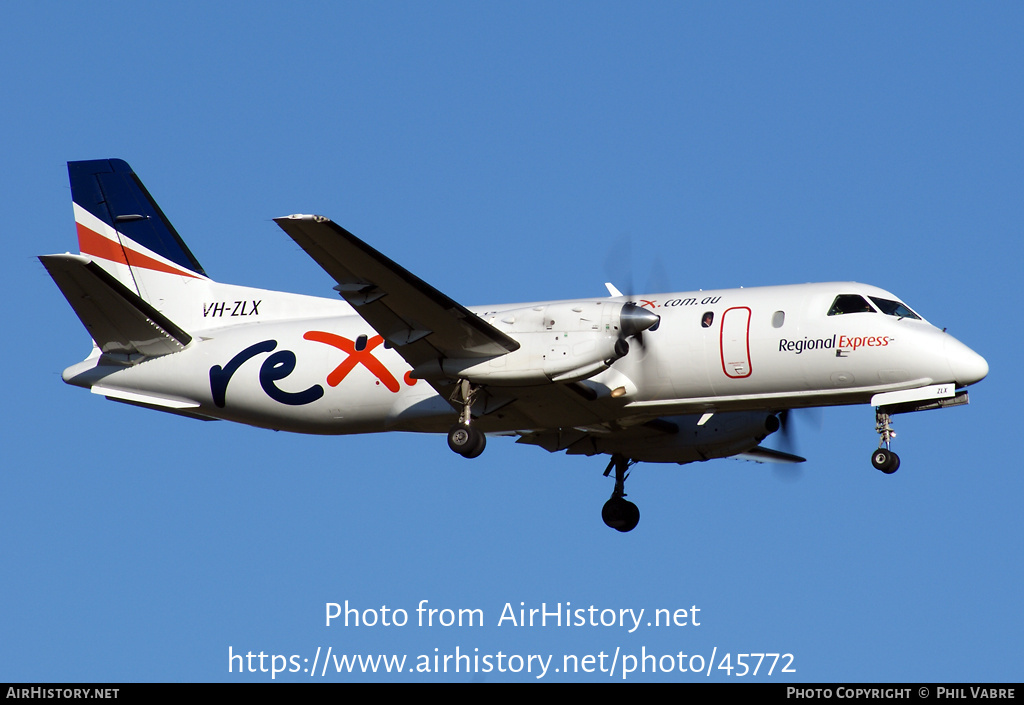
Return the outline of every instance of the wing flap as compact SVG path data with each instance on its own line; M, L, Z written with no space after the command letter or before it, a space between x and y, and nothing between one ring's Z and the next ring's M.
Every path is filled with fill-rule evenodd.
M466 308L414 275L324 216L293 215L275 219L276 223L336 281L339 294L414 368L434 360L494 357L518 350L519 343L495 328Z
M191 342L191 336L88 258L69 254L43 256L39 258L103 354L130 357L141 355L151 357L173 353L181 350Z

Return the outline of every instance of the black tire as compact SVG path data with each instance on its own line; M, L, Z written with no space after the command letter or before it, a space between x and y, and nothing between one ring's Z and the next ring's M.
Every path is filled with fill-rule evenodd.
M462 424L455 424L448 433L448 445L452 451L467 458L474 458L479 456L484 450L486 443L486 439L483 433L473 427Z
M471 432L475 437L475 444L473 449L464 456L467 458L475 458L482 454L486 446L486 435L476 429L471 427Z
M885 467L888 462L888 451L884 449L880 448L875 451L873 451L871 460L872 464L876 469L881 470Z
M891 466L883 470L884 473L889 474L893 474L899 469L900 465L900 459L898 455L894 453L891 453L892 459Z
M872 465L877 469L887 474L892 474L899 468L900 462L899 457L893 452L884 448L880 448L872 453Z
M639 524L640 514L638 507L633 503L620 497L613 497L606 502L602 510L602 518L607 526L623 533L633 530Z

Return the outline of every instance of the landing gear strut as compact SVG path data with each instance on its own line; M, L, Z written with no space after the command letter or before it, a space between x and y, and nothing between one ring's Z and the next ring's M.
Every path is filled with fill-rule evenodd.
M625 480L628 476L628 468L637 462L617 453L612 455L611 460L604 473L606 478L614 468L615 474L615 487L610 499L604 505L602 511L602 517L606 525L621 532L629 532L637 526L640 518L639 508L633 503L625 499L624 484Z
M892 429L890 415L878 407L876 411L876 430L880 436L879 448L872 455L872 466L886 474L896 473L900 465L900 460L897 454L889 449L890 443L896 435Z
M452 398L454 402L461 403L462 409L458 423L451 428L448 433L448 445L452 451L467 458L476 458L484 451L486 444L486 436L476 428L471 425L472 416L471 409L477 393L479 389L466 380L462 380Z

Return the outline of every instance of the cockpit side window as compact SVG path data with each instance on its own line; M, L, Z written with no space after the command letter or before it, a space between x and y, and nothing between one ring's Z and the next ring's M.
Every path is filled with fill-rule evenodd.
M885 314L902 318L908 318L920 320L920 317L901 302L874 297L870 297L871 301Z
M874 313L875 311L867 301L862 296L850 294L837 296L828 312L828 316L865 312Z

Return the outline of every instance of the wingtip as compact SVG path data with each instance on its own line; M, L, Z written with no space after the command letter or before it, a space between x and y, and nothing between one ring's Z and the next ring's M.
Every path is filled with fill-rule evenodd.
M274 218L274 222L278 222L290 220L299 220L317 222L328 222L330 219L325 216L309 214L293 214L291 215Z

